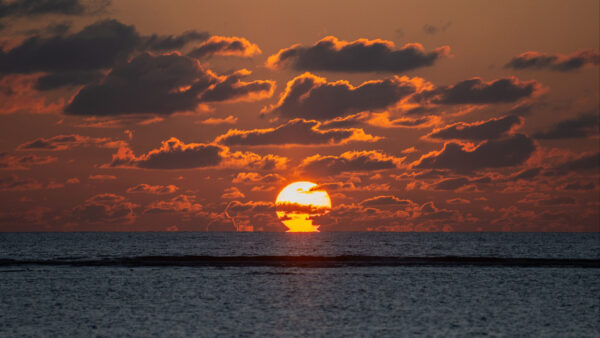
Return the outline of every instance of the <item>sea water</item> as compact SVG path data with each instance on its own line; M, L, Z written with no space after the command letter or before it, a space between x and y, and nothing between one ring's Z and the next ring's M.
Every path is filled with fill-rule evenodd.
M517 336L600 337L600 234L536 233L324 233L302 234L280 233L0 233L0 336L441 336Z

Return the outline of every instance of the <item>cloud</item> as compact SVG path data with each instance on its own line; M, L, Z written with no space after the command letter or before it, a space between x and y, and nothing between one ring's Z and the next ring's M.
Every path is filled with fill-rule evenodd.
M502 103L509 103L534 96L541 91L541 86L536 80L526 81L521 81L514 77L508 77L486 82L479 78L474 78L462 81L450 86L440 87L422 92L414 95L413 100L417 102L429 102L437 104L446 104L450 105L461 104L479 104Z
M212 36L186 55L197 58L206 58L215 55L221 55L236 56L248 58L262 53L258 45L251 43L246 38L236 37Z
M238 120L238 118L231 115L230 115L225 118L209 118L205 120L196 123L210 125L231 124L236 124Z
M145 50L164 52L165 51L172 51L181 49L190 43L198 41L204 41L209 39L209 34L205 32L199 32L192 30L191 31L187 31L179 35L170 35L164 36L155 34L147 37L143 37L140 49Z
M57 157L47 156L39 156L34 154L21 156L10 155L7 153L0 153L0 170L29 170L32 166L48 164L57 161Z
M174 185L158 185L141 184L131 187L126 190L127 193L144 193L158 195L175 193L179 188Z
M2 75L0 71L0 114L10 114L19 112L34 113L42 113L59 112L63 109L64 103L64 99L53 100L43 95L35 89L37 79L37 75L20 75L16 74Z
M133 53L141 51L171 51L180 49L190 42L208 39L208 34L191 31L186 32L178 36L161 36L157 35L145 36L138 33L134 26L125 24L113 19L95 22L85 27L79 32L67 34L63 31L49 36L38 33L26 39L20 44L9 50L0 50L0 74L31 74L36 73L38 77L35 88L39 90L49 90L70 85L81 85L98 81L104 76L104 72L117 64L125 62Z
M539 70L543 69L566 72L576 70L588 65L600 65L600 52L590 49L588 50L582 50L569 55L555 54L547 54L534 51L525 52L510 60L504 67L518 70L527 69L532 69Z
M454 199L450 199L446 200L446 203L451 204L470 204L470 200L461 198L452 198Z
M390 119L390 113L386 111L387 112L376 113L372 113L370 118L364 121L366 124L377 127L384 128L427 128L440 123L441 119L436 116L424 116L416 118L410 118L405 116L393 119Z
M273 173L262 175L256 172L240 172L233 178L232 183L239 184L237 183L248 184L257 184L255 183L264 184L277 184L286 180L283 176Z
M447 142L441 150L432 152L423 156L417 161L411 164L411 167L422 169L449 169L458 172L468 172L491 168L498 168L514 166L524 163L536 149L536 145L532 139L525 135L521 134L516 134L507 138L487 141L473 148L454 142Z
M22 17L49 14L72 15L94 14L105 10L110 4L110 0L83 1L81 0L20 0L16 1L0 0L0 18L9 17Z
M332 129L320 130L322 123L312 120L308 121L303 119L293 119L275 128L245 130L231 129L226 133L216 138L214 142L230 146L240 145L247 146L294 146L339 145L346 144L350 142L375 142L382 138L367 134L361 129L354 128L348 129Z
M171 114L177 112L195 111L199 103L241 100L252 101L270 97L274 89L274 82L260 80L249 82L240 81L244 77L250 75L250 71L242 70L226 76L219 76L203 68L197 60L177 54L155 55L144 53L129 61L115 66L102 82L85 86L64 109L67 114L89 116L107 116L125 114Z
M72 209L72 214L71 221L75 221L81 225L95 224L112 225L131 224L136 218L134 210L138 205L130 202L123 196L108 193L96 195L90 198L83 203Z
M359 112L384 109L397 103L402 99L416 92L418 88L425 85L424 81L419 78L400 77L396 76L382 80L367 81L356 87L345 81L329 82L324 78L309 73L305 73L289 81L277 104L263 110L267 112L271 112L279 114L288 118L301 117L309 119L326 120Z
M31 178L20 178L16 175L12 175L4 178L0 178L0 191L19 191L38 190L43 189L43 185L36 180Z
M440 26L437 26L429 24L425 24L422 29L424 33L428 34L433 35L439 32L444 32L452 25L452 21L448 21L448 22Z
M505 117L493 118L489 120L470 123L460 122L446 126L442 128L435 129L423 138L433 140L435 139L444 140L459 140L480 141L492 139L496 139L507 136L522 125L524 120L520 117L515 115L503 116Z
M263 201L250 201L246 202L232 201L227 206L225 210L225 215L233 221L237 231L285 231L286 227L280 222L276 214L274 203Z
M116 178L116 176L112 175L91 175L87 178L90 180L96 180L100 181L109 180L115 180Z
M0 68L0 73L68 72L98 70L110 67L118 60L125 58L142 43L142 39L133 26L123 24L115 20L103 20L92 24L73 34L44 37L35 35L27 39L17 46L7 52L0 52L0 57L2 61Z
M593 112L591 113L582 115L575 118L562 121L556 124L546 131L534 134L533 137L537 139L545 139L550 140L557 139L580 138L595 136L600 133L599 127L600 123L600 119L597 112Z
M377 151L350 151L342 153L338 156L332 155L325 156L317 154L304 159L299 166L300 171L317 176L329 176L339 174L343 172L348 172L373 171L398 168L404 159L384 154Z
M281 169L285 167L287 162L287 158L271 155L261 156L257 154L249 152L231 152L227 147L213 144L193 143L187 144L173 137L168 140L161 143L161 147L150 151L148 153L135 156L132 150L126 147L121 147L116 154L113 155L113 161L105 167L121 167L168 170L205 168L236 168L243 167L264 170L270 170Z
M362 39L349 42L337 39L331 35L322 39L309 48L297 44L281 50L276 54L270 56L267 61L267 66L275 69L285 67L290 67L296 70L309 71L356 72L391 72L398 73L432 65L440 58L447 57L450 53L450 47L446 46L440 47L430 52L426 52L421 44L415 43L406 44L401 49L396 49L393 42L379 39L374 40Z
M197 213L203 210L203 206L200 204L195 202L195 196L189 195L179 195L174 197L169 200L163 201L161 200L150 203L145 209L144 213Z
M366 199L359 203L366 207L379 207L377 208L386 207L401 207L406 208L414 205L414 202L408 200L404 200L399 198L395 196L386 195L384 196L378 196Z
M40 151L38 150L60 151L83 146L96 146L102 148L118 148L126 145L126 142L117 140L116 142L109 138L97 138L73 134L66 135L59 135L47 138L39 138L29 141L18 146L16 150L33 150Z
M241 199L245 198L245 195L236 187L225 188L223 195L222 193L221 198L228 199Z
M569 172L577 172L591 170L598 170L600 167L600 152L596 153L584 154L574 159L568 160L561 163L557 165L554 169L559 174L565 174Z

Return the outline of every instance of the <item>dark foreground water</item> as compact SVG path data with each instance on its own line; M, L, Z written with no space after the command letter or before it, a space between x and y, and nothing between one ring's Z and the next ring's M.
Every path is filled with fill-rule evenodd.
M600 337L600 234L492 234L339 233L301 234L247 233L90 233L51 234L0 234L0 336L338 336L517 336Z

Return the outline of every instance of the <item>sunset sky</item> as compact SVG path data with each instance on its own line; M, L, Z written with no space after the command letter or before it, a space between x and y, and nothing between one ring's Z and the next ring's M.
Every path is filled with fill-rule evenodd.
M600 3L596 0L558 1L274 1L0 0L0 231L232 231L236 230L287 231L275 212L275 201L282 188L296 181L316 182L315 192L326 190L331 200L331 210L310 216L321 231L600 231L600 144L599 125Z

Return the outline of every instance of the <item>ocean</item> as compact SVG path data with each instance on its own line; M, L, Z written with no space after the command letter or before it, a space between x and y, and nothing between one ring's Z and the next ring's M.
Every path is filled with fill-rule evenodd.
M600 233L218 233L0 233L0 337L29 336L299 336L431 336L435 337L466 336L600 337Z

